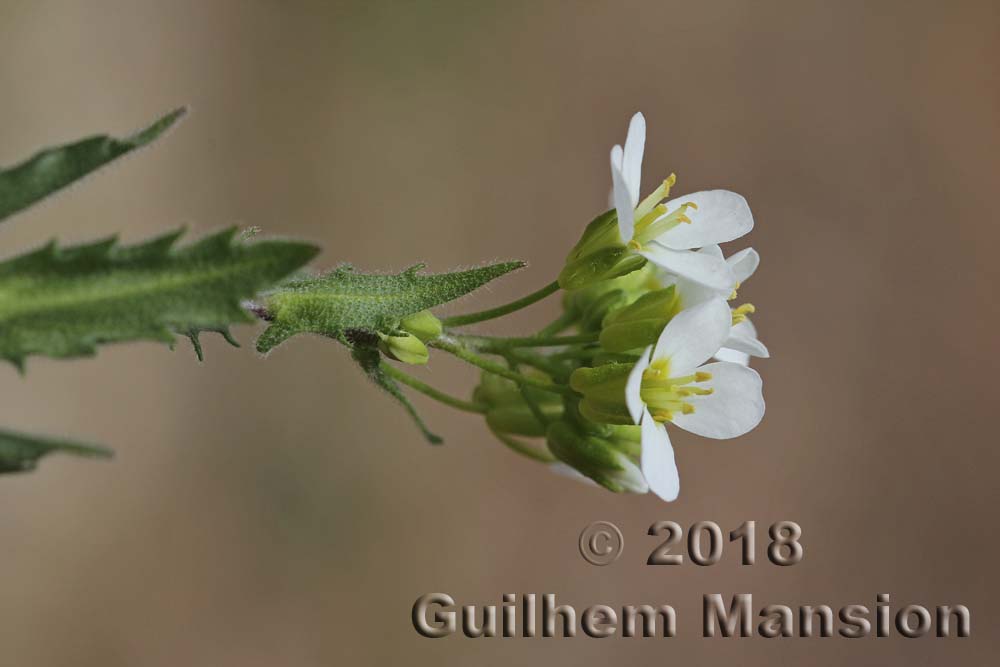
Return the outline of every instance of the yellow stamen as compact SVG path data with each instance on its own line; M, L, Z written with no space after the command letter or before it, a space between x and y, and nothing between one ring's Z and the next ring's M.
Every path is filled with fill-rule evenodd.
M644 371L641 392L642 398L649 408L652 416L658 422L671 421L675 414L693 414L697 406L690 401L694 397L703 397L714 393L714 388L694 386L712 379L712 374L704 371L696 371L688 375L673 377L669 376L669 359L657 359Z
M746 320L748 315L757 311L752 303L746 303L732 310L732 324L735 325L740 323Z

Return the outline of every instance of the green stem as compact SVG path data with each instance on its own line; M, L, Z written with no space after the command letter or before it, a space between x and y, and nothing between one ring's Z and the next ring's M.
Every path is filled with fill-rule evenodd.
M468 363L487 371L514 381L521 385L533 386L539 389L558 394L570 396L576 396L575 392L566 385L558 385L548 381L529 377L512 371L504 365L481 356L453 341L446 338L439 338L427 343L428 345L448 352Z
M574 323L576 319L575 315L570 312L565 312L552 322L540 330L536 335L540 337L555 335L563 331Z
M551 463L557 460L548 453L532 447L515 438L491 429L495 437L508 447L517 453L543 463Z
M526 386L522 385L519 388L520 393L533 415L542 425L546 427L550 424L550 420L544 413ZM513 358L508 356L507 361L512 371L516 372L520 371L517 361Z
M380 365L381 369L390 377L444 404L462 411L483 414L487 411L486 406L476 403L463 400L449 395L436 389L403 371L383 361Z
M539 336L517 337L499 337L458 334L459 337L470 341L479 349L483 351L503 350L511 348L528 347L552 347L596 342L599 338L597 333L582 334L567 336Z
M539 354L531 350L519 349L513 349L498 353L508 358L540 370L555 379L564 381L568 379L569 372L566 367L558 363L554 363L551 357Z
M442 319L442 324L446 326L461 326L497 318L524 308L556 292L559 288L558 282L555 281L538 290L508 304L491 309Z

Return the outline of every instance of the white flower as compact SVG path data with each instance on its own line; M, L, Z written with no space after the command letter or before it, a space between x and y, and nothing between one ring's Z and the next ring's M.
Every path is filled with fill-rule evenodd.
M668 422L695 434L710 438L725 439L739 436L753 429L761 421L765 409L760 376L751 368L728 362L703 363L716 354L731 334L731 312L726 300L716 297L681 312L668 323L655 345L647 347L630 373L626 384L625 397L630 417L642 430L641 469L651 490L666 501L673 501L679 493L679 479L671 443L664 424Z
M729 266L718 258L707 254L694 253L689 250L733 240L749 232L753 226L753 218L746 200L738 194L723 190L703 191L662 202L676 179L672 176L666 180L640 203L639 198L642 160L646 135L645 120L641 113L636 113L631 120L624 148L617 144L610 153L614 202L621 239L631 249L655 264L675 274L714 289L729 291L735 281Z
M720 296L725 296L730 300L735 299L737 290L751 277L758 267L760 260L758 253L752 248L746 248L725 259L733 274L735 281L734 289L729 293L712 289L686 278L661 271L660 280L665 285L674 285L678 301L677 308L683 310ZM732 318L733 324L728 338L721 349L714 355L716 359L747 365L751 356L763 358L769 357L769 349L758 339L756 329L747 316L756 310L752 304L745 304L733 309ZM698 253L720 258L724 255L717 244L701 248Z

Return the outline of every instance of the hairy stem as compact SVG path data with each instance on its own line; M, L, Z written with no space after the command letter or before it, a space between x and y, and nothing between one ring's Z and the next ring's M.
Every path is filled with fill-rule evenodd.
M436 389L392 365L382 361L379 366L387 375L398 381L431 398L456 409L473 413L482 414L486 413L486 406L454 397Z
M461 326L497 318L524 308L558 291L559 287L558 282L553 282L534 292L512 302L492 309L442 319L442 323L446 326Z

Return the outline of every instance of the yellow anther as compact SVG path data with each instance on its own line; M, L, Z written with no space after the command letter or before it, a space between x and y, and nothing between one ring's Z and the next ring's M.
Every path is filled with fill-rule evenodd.
M707 381L712 379L712 375L710 372L698 371L695 374L695 382L702 382Z
M683 414L693 414L695 411L695 407L688 403L683 403L682 406L682 410L681 410Z
M637 251L641 250L642 246L637 240L633 239L628 242L627 247L632 250Z
M732 310L732 321L733 325L739 324L747 319L747 315L757 312L754 305L750 303L746 303Z
M734 288L730 295L729 294L728 300L733 300L738 297L737 296L738 289L740 288L741 284L741 282L737 281L734 286Z

